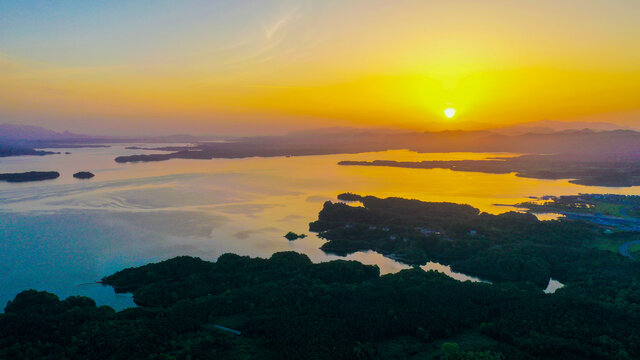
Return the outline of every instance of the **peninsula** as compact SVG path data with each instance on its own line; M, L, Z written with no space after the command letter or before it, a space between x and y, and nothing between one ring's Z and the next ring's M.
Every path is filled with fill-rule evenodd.
M595 132L589 130L560 132L549 134L502 135L488 131L405 132L376 130L339 129L321 131L297 132L286 135L236 138L221 142L200 142L192 146L156 148L162 151L175 151L167 153L129 155L116 157L115 161L121 163L132 162L163 161L171 159L197 159L296 156L338 154L349 154L400 149L407 149L422 153L445 152L505 152L535 154L561 154L578 159L585 158L595 160L602 154L611 154L615 159L620 153L626 162L637 158L636 154L640 153L640 132L620 130ZM534 172L543 172L545 166L551 164L540 159L524 159L519 160L534 160L539 163ZM501 172L519 171L503 168Z
M420 265L430 261L451 265L452 269L496 283L503 282L526 282L542 289L552 277L564 283L578 280L587 268L599 268L603 271L617 270L622 260L616 247L627 241L637 240L640 234L624 231L608 234L598 225L576 219L567 219L551 221L540 221L533 214L512 212L496 215L484 213L468 205L449 203L438 203L398 198L379 198L348 193L339 195L340 200L361 202L362 206L351 206L341 202L326 202L318 216L318 220L310 224L310 229L328 241L320 247L325 252L344 255L360 251L372 250L407 264Z
M516 157L502 157L484 160L423 161L415 162L408 162L384 160L364 161L341 161L337 164L344 166L373 166L398 167L420 169L447 169L455 171L478 172L497 174L515 173L520 177L540 179L568 179L572 183L583 185L613 187L627 187L640 185L640 160L635 155L629 154L559 154L555 155L524 155Z

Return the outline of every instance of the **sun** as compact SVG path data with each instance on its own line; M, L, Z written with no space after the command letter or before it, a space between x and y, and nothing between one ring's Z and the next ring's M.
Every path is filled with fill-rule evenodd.
M447 118L451 118L455 115L456 111L454 108L448 108L444 110L444 113Z

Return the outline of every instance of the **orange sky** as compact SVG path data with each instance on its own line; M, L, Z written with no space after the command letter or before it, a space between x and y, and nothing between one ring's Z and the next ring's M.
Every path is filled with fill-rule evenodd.
M302 128L336 126L389 126L424 130L450 128L472 129L545 119L607 121L634 127L640 120L640 7L639 1L327 1L267 1L145 2L127 3L2 2L0 8L0 59L0 122L35 124L59 130L108 134L207 133L242 134L275 133ZM458 109L455 118L447 120L442 111L449 106Z

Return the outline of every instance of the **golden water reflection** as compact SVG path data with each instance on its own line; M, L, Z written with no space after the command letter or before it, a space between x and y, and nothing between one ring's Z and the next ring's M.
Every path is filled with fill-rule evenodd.
M591 187L572 184L565 180L528 179L509 174L491 174L434 169L416 169L381 167L337 166L340 160L390 160L405 161L477 159L518 155L499 153L443 153L421 154L404 150L371 153L294 157L199 160L176 159L162 162L119 164L114 161L115 156L145 152L123 148L132 144L119 144L108 148L86 149L67 149L73 154L0 159L1 172L57 170L62 176L53 181L19 184L0 183L0 212L15 219L7 223L7 236L31 237L36 233L52 242L46 256L50 256L52 264L73 264L77 257L83 257L82 270L73 269L68 281L90 282L119 269L186 254L213 260L226 251L251 256L269 257L273 252L290 250L305 253L315 262L341 258L319 250L323 240L308 232L308 223L315 220L325 200L335 201L338 194L346 192L383 197L391 196L431 201L444 201L469 204L485 212L499 213L515 209L505 206L531 200L530 196L602 193L639 194L638 187L626 188ZM395 272L408 267L374 252L358 252L345 258L378 265L383 273ZM79 241L83 246L79 254L72 257L56 253L56 249L70 241ZM463 274L456 275L445 264L430 264L431 268L465 280L475 280ZM2 250L8 257L26 251L23 245L4 245ZM73 179L72 174L80 170L92 171L97 177L87 181ZM305 239L289 241L282 236L289 231L309 234ZM6 277L17 276L20 269L8 267ZM50 230L51 225L66 224L57 233ZM553 219L552 215L540 215L542 219ZM25 277L23 286L31 286ZM22 225L11 227L19 220Z

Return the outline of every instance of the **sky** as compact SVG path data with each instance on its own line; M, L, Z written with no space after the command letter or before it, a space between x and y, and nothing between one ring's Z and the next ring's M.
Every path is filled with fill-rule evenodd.
M281 133L292 130L325 127L391 127L416 130L478 129L546 119L565 121L606 121L628 126L640 125L640 0L436 1L408 1L400 0L336 1L18 1L0 0L0 123L28 124L92 134L127 135L184 133L233 135ZM457 114L449 120L442 112L450 106Z

